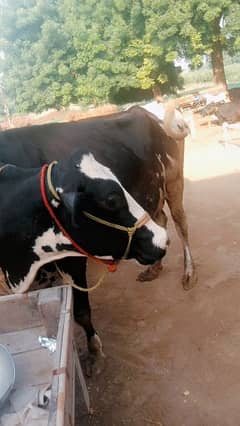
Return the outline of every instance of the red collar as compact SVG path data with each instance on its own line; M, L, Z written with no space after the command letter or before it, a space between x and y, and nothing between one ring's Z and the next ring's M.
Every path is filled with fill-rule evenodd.
M100 259L92 255L87 252L75 242L69 234L65 229L59 220L56 216L52 207L48 200L46 193L45 182L45 177L47 172L48 166L46 163L41 169L40 176L40 188L43 201L43 202L51 217L59 229L63 234L70 242L75 249L80 253L87 257L92 259L98 263L102 263L106 265L109 272L115 272L117 269L117 263L116 261L106 260Z

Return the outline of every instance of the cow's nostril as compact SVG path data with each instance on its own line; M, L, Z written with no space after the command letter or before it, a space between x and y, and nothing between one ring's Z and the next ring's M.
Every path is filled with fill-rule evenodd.
M160 249L160 258L164 257L166 253L166 249Z
M168 246L169 246L171 242L170 238L168 238L166 244Z

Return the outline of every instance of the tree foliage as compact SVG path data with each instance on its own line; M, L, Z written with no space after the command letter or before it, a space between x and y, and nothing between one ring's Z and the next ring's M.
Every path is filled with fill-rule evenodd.
M1 68L5 90L18 111L40 111L48 107L58 107L67 105L71 102L80 102L95 103L115 99L124 90L147 90L159 85L163 92L175 89L179 84L178 75L173 63L177 54L171 46L161 44L160 29L154 26L154 18L156 6L149 10L149 2L140 0L69 0L5 0L0 3L1 45L6 57L1 62Z
M237 2L233 2L229 8L229 13L226 15L225 20L225 26L223 30L223 35L225 38L227 42L227 50L230 55L234 55L239 54L240 50L240 3L239 1Z
M158 86L163 93L174 91L181 83L178 72L174 65L174 60L180 55L191 59L193 66L200 66L203 53L212 54L217 48L227 48L231 44L236 51L240 47L239 30L239 21L237 17L231 27L229 15L240 14L238 0L77 0L0 0L0 23L1 27L0 48L4 55L0 60L0 73L3 87L12 110L22 111L39 111L51 107L61 107L75 102L96 103L112 100L130 100L134 92L148 93ZM223 31L218 31L222 16L225 16L226 26Z
M202 65L203 54L209 55L211 59L215 82L225 84L225 79L223 61L223 49L233 50L233 45L237 49L240 45L239 30L240 32L239 7L239 0L182 0L178 2L177 0L170 0L169 6L166 12L165 22L169 22L169 16L174 20L175 34L179 33L179 39L182 46L177 50L182 50L183 54L190 59L193 67L197 67ZM233 14L237 16L234 20L234 29L231 22ZM238 11L238 17L235 12ZM177 13L173 14L176 9Z

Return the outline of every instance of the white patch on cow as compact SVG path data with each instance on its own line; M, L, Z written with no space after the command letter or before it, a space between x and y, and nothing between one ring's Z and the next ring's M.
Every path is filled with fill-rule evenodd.
M46 231L40 236L35 240L35 244L33 248L34 253L40 257L42 259L48 259L50 255L56 256L58 251L57 248L57 244L71 244L71 243L68 238L64 236L62 232L56 233L54 232L54 228L50 228ZM98 255L95 256L101 259L112 260L113 260L113 256L97 256ZM45 246L50 246L53 252L47 252L41 248ZM76 251L72 250L71 253L75 253L80 256L84 257L86 256ZM65 253L65 254L69 253L69 250L61 250L61 253Z
M39 260L34 261L29 269L29 273L25 276L15 288L15 284L10 281L8 276L8 281L11 288L14 293L22 293L27 291L30 287L35 278L37 273L41 266L48 263L67 257L85 257L84 255L76 251L72 250L65 250L57 251L57 244L71 244L70 242L61 232L57 233L54 232L54 228L50 228L40 236L36 238L35 243L33 247L33 251L39 258ZM42 246L49 246L54 251L50 252L47 252L43 250ZM98 258L107 259L113 259L112 256L101 256Z
M97 351L98 356L100 356L103 358L105 358L105 355L103 351L103 346L100 337L95 333L90 339L90 340L88 343L88 348L90 352L96 353Z
M78 167L80 168L81 172L88 176L89 178L94 179L98 178L99 179L107 180L111 180L115 182L120 186L124 193L128 206L130 212L137 220L141 218L145 212L141 206L134 200L130 194L126 191L117 178L108 167L104 166L96 160L92 154L84 155L82 160Z
M53 200L52 198L51 203L53 206L54 207L56 208L59 207L60 203L54 199Z
M169 161L173 168L174 166L175 168L176 162L174 158L173 158L167 153L166 155Z
M144 209L137 203L134 199L125 189L121 184L117 178L108 167L104 166L96 160L92 154L85 154L80 162L77 166L85 175L92 179L97 179L112 180L116 182L122 189L124 193L128 206L129 211L137 221L142 218L145 213ZM152 241L155 246L165 249L167 242L167 234L165 229L157 225L151 220L144 225L153 233L153 239Z
M10 288L12 291L15 287L15 284L11 283L9 276L9 274L7 270L6 269L5 273L7 284Z
M57 248L57 244L71 244L69 240L64 236L62 232L55 233L54 228L49 228L48 230L44 232L41 236L37 237L35 241L35 245L33 247L33 252L42 259L45 257L49 258L49 254L51 257L51 252L45 252L42 247L45 246L49 246L52 250L54 252L58 251Z
M156 116L159 120L163 120L165 115L165 107L163 103L160 103L156 101L153 101L144 105L142 105L142 109L143 108Z
M60 194L62 194L64 191L62 187L56 187L56 192Z
M23 293L29 290L30 287L34 280L39 269L44 265L51 262L62 259L63 258L71 256L72 257L78 257L82 256L81 254L73 251L66 252L62 251L61 252L55 253L46 253L50 256L48 258L44 257L44 259L41 259L34 262L31 266L28 273L27 274L17 285L17 287L13 287L14 284L9 281L8 281L14 293Z
M160 127L164 129L169 136L173 136L177 138L181 138L181 139L185 137L189 134L190 130L181 112L174 107L174 109L171 108L171 119L166 128L165 123L166 125L166 119L169 113L169 107L170 109L169 102L167 105L161 102L153 101L141 106L143 108L151 113L156 116L157 119L160 120L159 123Z
M162 188L159 188L160 200L161 201L163 201L165 198L165 194Z
M193 271L193 262L189 246L187 244L184 248L185 257L186 263L186 273L190 275L192 275Z
M152 220L150 220L145 226L153 233L153 237L152 242L156 247L159 247L163 249L166 249L168 239L166 229L158 225Z

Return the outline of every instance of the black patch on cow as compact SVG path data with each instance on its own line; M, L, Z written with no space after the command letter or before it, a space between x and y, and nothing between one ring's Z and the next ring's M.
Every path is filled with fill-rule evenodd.
M42 250L46 252L53 252L53 249L48 245L44 245L46 246L42 246Z
M47 278L43 278L39 280L38 284L41 285L46 283L47 282Z
M66 250L68 251L73 249L71 244L57 243L56 246L57 251L66 251Z

